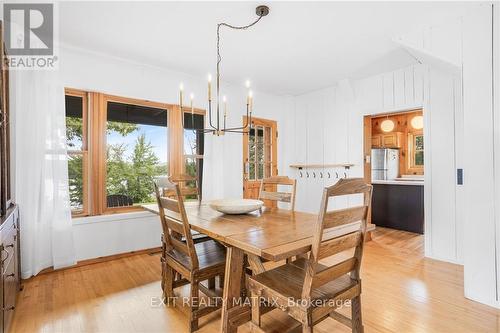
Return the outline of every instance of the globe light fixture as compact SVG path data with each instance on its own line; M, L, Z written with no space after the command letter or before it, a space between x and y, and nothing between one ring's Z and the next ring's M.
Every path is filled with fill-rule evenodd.
M423 116L419 115L414 117L413 117L410 122L413 129L422 129L424 125L423 120Z
M394 128L395 126L394 121L390 120L391 119L386 119L381 122L380 127L383 132L391 132Z

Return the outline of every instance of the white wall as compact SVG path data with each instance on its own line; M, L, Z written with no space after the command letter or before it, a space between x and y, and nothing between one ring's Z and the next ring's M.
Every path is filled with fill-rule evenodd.
M465 217L464 284L466 297L488 304L500 307L498 292L498 218L498 192L495 194L495 185L498 185L498 154L500 146L495 132L498 128L499 114L497 105L493 108L492 65L492 10L491 5L485 5L481 9L464 18L463 87L465 146L466 157L465 161L466 203ZM495 34L495 42L498 43L498 25ZM495 68L500 63L496 54ZM496 20L498 20L498 9L496 9ZM498 99L498 85L495 92Z
M173 104L178 102L178 87L180 82L184 83L187 94L192 91L195 96L195 107L206 108L205 98L206 94L206 79L182 73L136 63L115 57L90 52L74 48L65 47L61 49L60 64L60 72L65 86L85 90L102 92L115 95L149 100ZM77 260L86 259L160 246L160 225L158 219L152 214L141 212L135 213L81 218L75 219L74 232ZM242 136L238 134L229 134L219 138L207 134L205 159L204 198L209 199L221 197L242 197ZM278 120L278 132L285 121L287 108L291 106L289 98L260 93L256 86L254 109L254 116ZM222 91L228 96L229 124L240 125L246 100L246 90L243 85L235 86L223 84ZM279 156L285 144L284 140L279 140L278 154ZM282 170L283 162L279 159L278 169Z
M461 220L456 218L455 155L456 157L455 136L455 119L461 108L457 107L456 100L460 98L457 79L454 74L426 65L415 65L410 67L354 81L344 80L329 88L295 97L295 122L286 128L293 139L294 145L288 148L289 159L295 163L326 164L346 162L356 164L348 172L349 176L363 177L363 116L388 112L424 108L426 157L425 183L426 211L426 256L452 262L461 262ZM344 172L344 168L322 169L310 169L308 179L304 172L300 178L300 171L289 168L287 172L298 179L297 209L312 212L318 212L322 187L335 183L336 179L313 177L312 173L328 172L342 176ZM352 198L345 198L337 203L338 207L344 207L352 204ZM435 137L431 146L430 136Z

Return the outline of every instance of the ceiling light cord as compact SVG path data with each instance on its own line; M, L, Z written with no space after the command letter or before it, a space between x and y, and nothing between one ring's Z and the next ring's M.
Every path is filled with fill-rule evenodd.
M235 26L224 22L217 25L217 58L216 79L217 99L216 103L217 117L217 128L219 128L219 122L220 122L219 118L220 84L220 65L222 58L220 52L220 28L223 26L233 29L238 30L245 30L253 26L259 22L265 14L261 12L256 20L252 23L248 25L244 26Z

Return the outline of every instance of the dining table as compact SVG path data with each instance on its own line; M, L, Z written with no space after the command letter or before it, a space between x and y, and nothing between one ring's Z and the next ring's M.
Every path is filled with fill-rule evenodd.
M227 248L222 304L221 323L221 332L236 332L237 327L251 320L251 306L246 302L241 302L242 283L246 262L250 267L253 275L265 272L264 261L280 261L298 255L306 253L311 250L312 235L317 218L316 214L288 210L277 208L258 210L244 215L227 215L218 212L205 203L186 202L185 207L189 222L193 230L206 235L224 244ZM156 204L142 205L146 210L158 214L159 210ZM343 231L331 231L335 234Z

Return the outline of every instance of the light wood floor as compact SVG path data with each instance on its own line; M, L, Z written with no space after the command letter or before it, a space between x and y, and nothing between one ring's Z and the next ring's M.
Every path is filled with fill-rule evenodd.
M138 255L133 257L40 275L25 282L24 289L20 294L11 332L187 332L187 317L180 307L156 307L151 305L153 299L161 295L159 255ZM362 269L363 289L362 299L363 317L366 332L500 332L500 311L463 298L463 269L459 266L423 258L423 236L387 229L378 228L371 242L367 243ZM269 331L282 332L290 320L277 309L265 315L264 324ZM315 327L315 332L350 332L347 328L331 319L327 319ZM202 320L199 332L219 332L219 311ZM249 332L249 325L240 326L239 332Z

